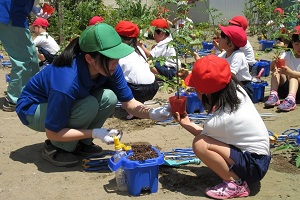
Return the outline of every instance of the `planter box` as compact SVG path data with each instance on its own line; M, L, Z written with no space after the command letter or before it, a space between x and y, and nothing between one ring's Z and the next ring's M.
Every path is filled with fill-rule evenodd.
M139 161L129 160L128 157L132 155L132 151L129 151L127 156L123 157L117 162L115 164L113 157L111 157L108 165L111 171L115 171L121 167L123 167L127 178L127 182L128 190L129 194L135 196L139 196L143 190L147 190L151 193L154 193L158 191L158 177L159 165L162 165L164 162L164 157L162 153L158 150L156 148L152 147L158 154L157 158L150 159L143 161Z
M252 66L251 73L252 76L257 76L261 69L264 68L264 71L261 76L266 77L270 75L270 67L271 61L265 60L261 60L257 62Z
M257 103L264 100L265 85L266 87L268 84L267 82L263 82L257 83L253 82L251 83L254 90L253 98L252 101L253 103Z
M259 42L260 46L259 50L265 51L269 51L267 50L271 51L275 42L276 41L270 40L260 40Z
M203 50L206 51L211 51L213 48L214 47L212 42L202 42Z
M196 112L202 113L204 110L204 108L201 101L198 97L196 93L195 92L191 92L185 93L186 92L182 92L181 91L180 96L186 96L187 100L186 105L186 111L188 114L192 114Z

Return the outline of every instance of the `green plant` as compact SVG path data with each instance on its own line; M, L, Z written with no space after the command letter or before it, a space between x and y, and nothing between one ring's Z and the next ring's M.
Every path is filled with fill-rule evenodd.
M294 152L296 154L294 155L296 167L298 167L299 169L300 165L300 147L299 145L297 146L294 145L289 143L286 143L278 147L273 151L275 152L281 150Z

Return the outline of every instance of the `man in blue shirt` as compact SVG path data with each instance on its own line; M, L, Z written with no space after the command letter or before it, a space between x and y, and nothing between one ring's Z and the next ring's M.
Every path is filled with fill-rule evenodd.
M10 112L15 111L15 106L23 88L30 78L39 71L38 59L36 51L35 46L31 38L30 29L29 31L27 17L30 13L33 7L34 0L0 0L0 39L5 49L9 56L12 66L9 85L7 89L7 95L4 102L3 107L3 111L7 111Z

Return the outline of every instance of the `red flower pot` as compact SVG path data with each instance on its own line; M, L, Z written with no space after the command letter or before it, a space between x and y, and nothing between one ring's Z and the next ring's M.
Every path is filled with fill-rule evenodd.
M180 115L182 115L186 113L186 97L184 96L179 96L179 99L178 96L173 96L169 98L169 100L172 112L174 115L177 111Z
M276 61L275 59L275 64L277 68L281 68L285 66L285 59L277 59Z

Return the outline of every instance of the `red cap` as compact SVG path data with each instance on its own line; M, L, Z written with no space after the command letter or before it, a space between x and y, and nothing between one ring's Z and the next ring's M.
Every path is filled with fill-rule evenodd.
M242 27L245 31L246 30L248 26L248 22L246 18L243 16L237 16L233 17L230 21L229 19L229 23L233 24L234 25Z
M294 34L300 34L300 25L299 25L295 27L293 33Z
M131 38L135 38L139 36L139 31L140 33L138 26L135 24L129 21L123 20L124 21L120 21L116 26L115 29L118 34L122 36L130 37Z
M91 18L89 22L89 26L94 25L98 23L104 22L103 21L104 19L100 16L95 16Z
M278 13L283 15L284 14L284 10L283 9L278 7L279 8L275 8L274 11L274 13Z
M160 18L158 19L156 19L152 21L150 25L153 26L158 27L156 28L168 29L168 24L166 19Z
M46 29L49 25L48 20L43 18L38 18L33 22L32 26L39 26L46 27Z
M226 60L215 55L209 55L201 58L196 61L193 67L191 75L190 73L185 80L185 84L188 86L194 87L198 92L206 94L209 94L217 92L225 88L230 81L231 79L231 73L230 66Z
M247 42L247 36L245 31L242 27L236 26L223 26L219 25L220 28L223 33L227 36L234 45L240 48L245 46Z

